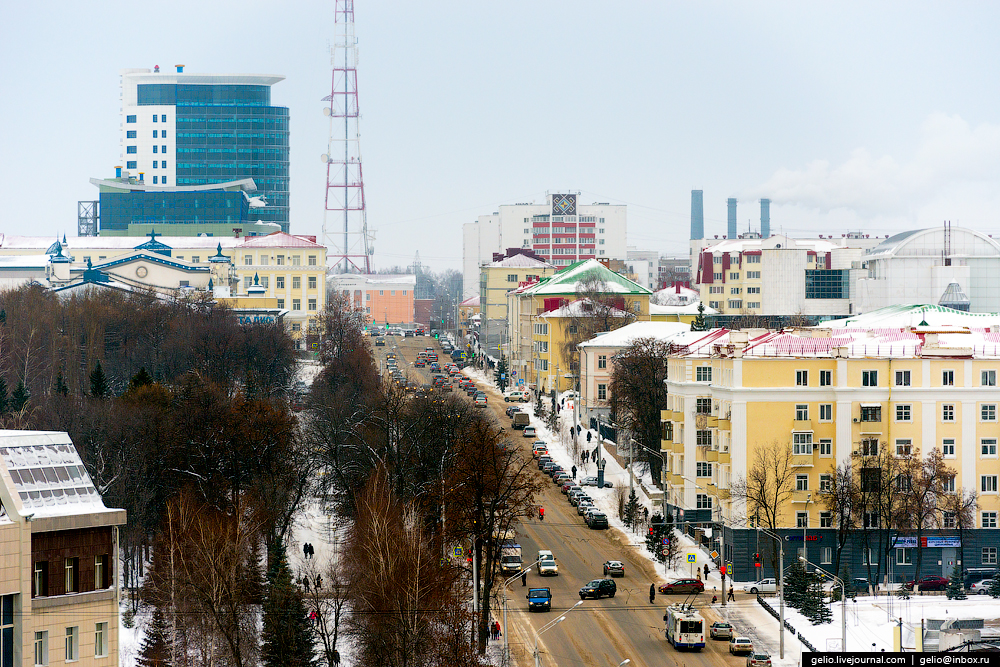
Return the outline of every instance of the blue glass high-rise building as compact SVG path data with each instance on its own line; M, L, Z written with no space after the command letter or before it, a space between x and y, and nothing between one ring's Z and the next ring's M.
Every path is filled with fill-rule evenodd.
M224 183L246 178L253 178L259 194L266 198L267 207L252 210L253 221L277 223L285 233L289 231L289 108L271 105L271 86L285 78L281 76L241 74L201 74L185 73L182 66L176 66L176 71L160 73L159 69L122 69L122 164L131 177L141 174L147 186L188 186Z

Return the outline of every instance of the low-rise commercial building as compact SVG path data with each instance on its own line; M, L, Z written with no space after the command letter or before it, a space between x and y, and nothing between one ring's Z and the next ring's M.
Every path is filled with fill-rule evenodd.
M413 324L418 321L426 325L428 321L429 313L419 319L415 313L415 298L416 276L412 274L341 274L329 274L330 289L345 296L354 308L363 309L370 324L380 326Z

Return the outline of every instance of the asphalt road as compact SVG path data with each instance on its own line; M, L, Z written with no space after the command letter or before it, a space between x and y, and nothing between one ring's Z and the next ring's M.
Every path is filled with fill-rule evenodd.
M535 567L527 578L527 587L549 587L554 595L550 612L527 612L526 589L517 578L507 590L507 638L512 658L518 666L532 666L536 637L541 665L566 667L577 665L596 667L614 667L626 659L631 659L630 667L661 667L665 665L692 665L708 667L741 667L746 658L729 656L726 641L712 641L706 637L706 648L700 652L677 652L664 639L662 618L666 605L683 601L684 595L668 596L657 594L653 605L648 598L650 584L664 581L653 572L653 564L639 553L641 548L626 544L626 535L616 530L591 530L549 478L532 468L532 473L544 480L543 490L537 502L545 508L545 521L534 519L521 524L517 530L525 564L534 561L539 548L553 551L559 565L559 575L540 577ZM617 592L615 598L589 599L571 611L566 611L579 601L579 588L590 580L603 577L603 563L607 560L620 560L626 564L626 576L616 578ZM387 347L374 349L386 352L395 351L406 360L398 362L401 369L418 383L426 382L430 374L411 366L417 352L428 346L438 347L431 337L402 338L386 337ZM509 430L510 426L502 396L492 386L482 386L498 422ZM700 601L707 625L719 617L704 598ZM537 631L556 618L566 612L566 619L538 636ZM521 438L526 456L531 456L530 447L533 438Z

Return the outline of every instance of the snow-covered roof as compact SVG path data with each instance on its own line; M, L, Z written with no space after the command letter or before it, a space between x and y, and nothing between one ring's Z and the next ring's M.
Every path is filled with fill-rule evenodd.
M696 301L685 305L660 305L651 303L649 307L650 315L697 315L700 301ZM718 314L717 310L707 305L702 312L706 315Z
M24 512L39 517L65 516L113 511L105 506L68 434L61 432L2 430L0 434L0 461L13 483L13 490L20 499ZM6 508L9 513L13 508Z
M24 269L39 270L43 270L49 265L49 256L44 254L37 255L18 255L0 256L0 271L12 271Z
M827 328L849 328L854 329L877 328L896 328L917 327L924 323L932 327L988 327L1000 324L1000 313L975 313L965 312L934 304L919 304L915 305L898 305L890 306L856 316L824 322L818 327Z
M593 313L592 301L589 299L578 299L554 310L542 314L541 317L546 318L586 317ZM618 318L628 318L630 314L622 310L615 308L611 308L610 316Z
M524 294L543 295L558 295L575 294L579 288L579 284L592 276L598 276L605 284L607 293L622 294L652 294L651 290L609 269L595 259L578 261L568 266L562 270L535 283L518 288L515 292Z
M387 285L407 287L415 286L416 282L416 274L350 274L332 273L328 275L328 279L334 283L376 285Z
M481 305L480 298L479 294L473 296L466 299L460 303L460 307L478 307Z
M632 323L610 332L602 333L587 341L581 343L579 347L626 347L636 340L643 338L651 338L662 341L674 340L677 336L690 332L690 325L686 323L674 322L655 322L644 321Z
M546 262L519 253L512 256L493 262L488 265L490 267L522 268L555 268L555 266Z
M811 250L825 253L844 247L838 243L822 239L798 239L781 235L774 235L767 238L726 239L705 248L704 252L717 253L721 254L769 249L788 249Z
M946 246L944 226L923 229L911 230L894 235L868 251L867 257L882 258L897 256L939 257ZM1000 243L981 232L963 227L951 227L948 234L948 242L953 256L964 257L992 257L1000 255Z
M323 246L315 242L314 237L299 236L291 235L281 231L277 231L265 236L249 237L237 248L266 248L276 247L280 248L291 247L322 248Z
M674 285L658 291L654 292L651 299L651 304L655 303L663 305L685 305L693 302L696 303L700 300L700 293L696 290L691 289L680 285Z

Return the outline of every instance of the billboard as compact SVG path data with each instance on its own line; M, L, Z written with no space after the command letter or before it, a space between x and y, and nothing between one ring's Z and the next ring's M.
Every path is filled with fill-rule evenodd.
M577 215L577 195L573 194L552 194L552 201L551 214L555 216Z

